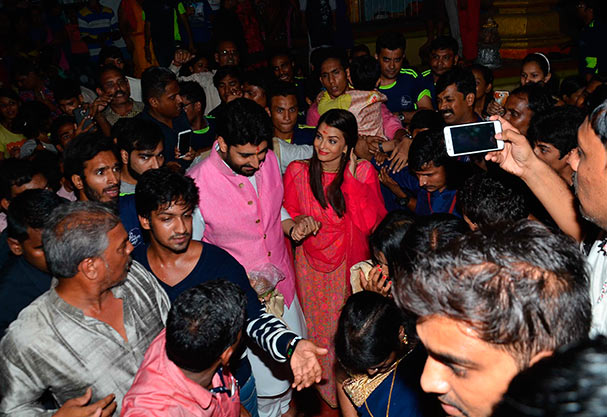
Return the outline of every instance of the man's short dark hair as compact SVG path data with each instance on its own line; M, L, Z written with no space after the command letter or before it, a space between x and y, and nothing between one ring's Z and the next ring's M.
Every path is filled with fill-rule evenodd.
M450 50L455 54L453 55L458 55L459 50L459 46L457 41L453 37L449 36L439 36L432 41L430 45L430 51L445 50Z
M583 122L585 116L580 110L575 107L569 106L559 106L540 113L536 113L531 120L527 134L527 137L534 146L539 142L549 143L559 150L559 159L564 157L573 149L577 147L577 132L579 127Z
M120 118L114 125L111 132L113 137L117 139L117 145L119 150L124 150L129 154L135 150L154 150L164 139L162 131L158 125L152 121L140 118Z
M56 145L61 144L60 139L58 133L59 128L67 124L75 124L75 120L73 116L65 114L60 115L52 122L50 130L51 138L51 142Z
M527 367L531 359L540 352L552 351L568 343L586 338L590 329L591 309L588 288L588 275L585 258L572 239L562 234L553 233L539 222L523 220L512 224L498 224L469 233L441 250L419 258L413 272L396 276L393 293L400 306L416 315L419 322L433 316L441 316L463 323L474 331L479 339L506 351L515 359L521 369Z
M249 144L258 145L264 141L268 141L268 146L272 146L273 128L272 121L265 110L255 102L244 98L238 98L225 104L225 110L220 113L216 121L216 129L217 135L222 137L228 146L236 146Z
M409 271L413 269L417 262L417 258L427 256L429 253L439 251L456 239L464 235L469 229L466 224L461 218L449 213L432 213L431 215L418 217L409 228L403 237L400 244L398 260L393 274L397 275L403 271Z
M259 88L265 92L266 94L272 81L268 72L264 69L256 69L244 73L242 79L242 84L247 83L251 85Z
M476 70L477 70L482 73L483 79L485 80L486 84L493 84L494 78L493 72L491 69L484 65L476 63L474 63L467 68L471 70L471 71Z
M40 170L29 161L24 159L9 158L0 162L0 198L11 200L11 186L20 186L32 181L35 174L40 174Z
M21 133L28 139L35 139L41 134L47 134L50 124L51 113L49 108L44 103L37 101L30 101L22 104L16 117L13 122L13 127L16 131Z
M119 74L124 77L124 71L112 64L108 64L101 66L97 72L96 81L97 88L98 87L102 89L103 89L102 81L102 77L106 72L111 71L117 72Z
M142 217L149 219L152 212L179 202L183 202L186 207L193 209L198 205L199 199L199 190L193 179L177 172L167 167L161 167L161 168L149 170L142 174L136 185L135 200L137 214Z
M121 51L118 47L111 45L108 46L104 46L100 51L98 57L98 61L99 65L104 66L106 60L111 58L116 59L125 59Z
M428 130L419 133L413 140L409 150L409 168L412 172L421 171L425 165L431 163L436 167L444 166L448 164L450 160L446 150L443 132L439 130Z
M271 84L267 93L266 92L269 107L271 106L271 102L272 98L279 96L286 97L292 95L297 97L297 90L294 84L285 81L277 80Z
M113 152L117 160L121 160L118 154L115 146L112 140L104 136L99 132L86 133L76 136L66 147L64 151L64 175L67 179L71 179L72 175L77 175L84 178L84 167L85 163L91 160L97 155L102 152L107 151Z
M354 89L368 91L374 90L381 75L381 70L379 62L374 58L370 56L361 56L353 58L350 64L350 75Z
M294 60L289 50L285 48L277 48L270 50L267 55L268 61L269 62L276 57L284 56L292 62L294 61Z
M428 109L421 109L414 113L409 126L409 130L412 132L417 129L442 129L445 125L444 119L441 114L436 111Z
M350 57L352 57L357 53L361 53L364 55L371 55L370 51L367 45L362 43L360 44L356 44L350 51Z
M401 48L404 54L406 47L406 40L402 33L393 31L388 31L381 34L378 37L376 41L376 55L380 53L382 49L386 49L394 51Z
M458 190L457 199L463 214L473 223L479 226L507 221L515 221L527 218L529 214L524 195L519 190L494 176L486 173L479 173L467 179L462 188Z
M565 77L561 83L560 87L559 92L560 97L566 96L570 96L579 90L584 88L586 84L585 79L580 75L573 75L571 76Z
M25 191L17 196L12 202L8 210L7 217L7 236L22 242L29 238L28 232L28 228L35 229L42 229L45 225L53 209L63 203L67 203L67 200L48 190L40 189L30 189Z
M522 95L527 97L528 105L529 109L535 114L547 111L553 109L555 102L549 90L545 86L535 83L528 83L517 88L510 92L510 95Z
M455 84L458 92L462 93L465 97L469 94L476 94L476 81L473 74L469 69L461 68L454 68L439 76L437 81L435 90L437 95L444 91L449 85Z
M179 368L198 373L210 368L214 364L224 351L238 341L238 336L244 325L246 316L246 297L243 290L235 284L226 280L214 280L199 285L183 292L174 302L168 314L166 326L166 355Z
M607 373L604 368L607 361L607 338L601 335L593 339L588 339L562 348L554 354L539 361L513 378L507 391L494 410L492 417L551 417L556 416L601 417L605 415L605 406L607 402Z
M238 66L224 66L219 68L218 68L213 78L213 83L216 88L218 88L220 82L224 79L229 76L236 79L240 82L242 82L242 73Z
M149 105L149 98L158 98L163 95L168 84L173 81L177 81L176 75L172 71L167 68L161 67L149 67L142 74L141 81L142 97L144 104Z
M195 103L199 102L201 105L201 113L204 114L206 106L206 95L204 90L200 84L194 81L183 81L179 83L180 91L180 95L185 98L191 103Z
M54 98L57 103L62 100L68 100L74 98L78 98L82 93L80 88L80 84L76 81L71 79L59 79L56 83L53 89Z
M374 263L379 263L378 254L382 253L387 261L389 272L391 274L395 271L400 255L400 248L401 242L404 236L413 222L413 216L402 210L396 210L388 213L369 237L369 246L371 253L371 257Z

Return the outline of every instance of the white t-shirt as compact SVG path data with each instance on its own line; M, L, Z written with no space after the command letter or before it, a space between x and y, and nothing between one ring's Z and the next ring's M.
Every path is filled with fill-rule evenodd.
M590 270L590 293L592 309L592 322L590 334L592 336L599 334L607 335L607 235L602 233L592 246L588 255L587 260Z

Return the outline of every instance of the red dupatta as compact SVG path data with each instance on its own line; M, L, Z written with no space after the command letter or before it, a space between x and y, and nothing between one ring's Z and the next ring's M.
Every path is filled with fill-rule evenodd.
M341 189L345 199L346 211L343 218L339 218L331 206L323 209L313 195L309 181L309 165L307 161L296 161L289 165L284 177L284 185L285 191L284 206L293 218L302 215L310 215L322 225L317 235L306 238L303 243L304 254L311 267L323 273L334 272L345 260L348 271L352 265L369 257L368 236L385 216L386 211L380 190L377 172L368 161L358 161L355 179L346 167L344 179ZM325 190L335 177L336 173L323 173L323 186Z

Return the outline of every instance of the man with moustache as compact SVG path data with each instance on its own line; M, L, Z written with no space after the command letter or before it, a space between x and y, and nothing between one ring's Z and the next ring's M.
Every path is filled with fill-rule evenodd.
M295 377L295 386L313 383L316 377L315 370L302 374L301 365L310 363L314 366L315 359L305 358L306 353L312 345L309 341L302 340L296 333L287 329L284 323L276 317L267 313L258 300L258 296L251 287L245 270L228 252L208 242L192 241L192 212L199 202L199 189L192 179L166 168L147 171L137 185L136 200L137 210L142 227L149 232L150 244L147 250L147 255L142 260L143 265L156 276L172 302L184 291L205 282L221 278L229 280L239 286L247 294L247 321L245 332L257 346L270 355L273 360L279 363L288 360ZM239 382L243 404L254 415L257 408L257 399L251 392L255 384L251 374L251 368L248 358L242 358L237 365L236 377ZM297 344L291 355L288 354L288 346Z
M49 270L57 280L57 284L24 309L0 342L0 415L50 415L57 411L57 415L85 415L110 416L114 411L119 415L123 397L131 385L148 347L152 341L163 328L170 305L168 298L153 276L138 263L130 261L131 245L119 218L105 205L89 202L74 202L61 205L54 209L43 230L42 241ZM59 406L59 410L44 410L38 400L47 389Z
M292 220L282 205L284 191L281 174L276 156L270 149L273 131L271 120L265 110L251 100L237 98L227 104L217 121L217 141L214 145L209 156L189 172L200 190L199 209L205 225L202 240L220 247L228 252L250 273L268 263L278 268L287 277L275 287L284 297L284 311L283 318L291 330L300 335L305 335L305 321L295 290L295 275L285 239L294 235L307 236L317 231L321 225L309 216L301 216ZM265 357L265 362L271 364L271 369L264 365L264 359L248 351L257 385L261 416L279 416L288 412L291 396L290 383L285 377L274 377L273 371L276 367ZM314 358L327 352L312 345L310 353Z
M67 146L64 152L64 175L72 184L77 198L81 201L91 201L103 203L117 210L121 181L121 165L118 153L113 142L98 132L82 134L74 138Z
M110 100L106 108L100 113L112 127L120 118L129 118L134 117L143 111L144 106L142 102L134 101L131 97L130 85L122 70L112 65L109 65L102 68L99 75L99 87L95 90L99 96L110 97Z
M553 233L537 221L521 220L515 223L505 223L472 232L443 249L418 257L412 271L396 278L393 294L400 306L417 317L417 334L429 354L420 381L423 390L436 395L446 414L450 416L488 417L505 392L512 378L518 373L567 344L587 338L591 320L591 308L588 291L588 279L584 256L567 236Z
M458 53L459 49L458 43L452 36L439 36L431 42L430 46L429 69L421 73L422 79L421 81L425 88L429 90L432 98L433 107L437 108L436 95L435 86L440 76L457 66L459 59Z
M447 125L454 125L477 122L482 120L474 111L474 106L476 87L476 82L473 73L467 69L456 68L446 72L439 77L436 86L438 109Z

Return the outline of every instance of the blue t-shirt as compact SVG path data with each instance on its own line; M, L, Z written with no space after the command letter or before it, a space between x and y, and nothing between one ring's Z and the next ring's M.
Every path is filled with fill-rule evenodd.
M446 188L443 192L437 191L430 193L419 185L419 181L416 175L409 171L409 167L406 167L399 172L395 173L389 173L390 177L394 179L403 191L409 195L417 199L415 210L415 214L422 216L429 215L435 213L451 213L461 218L461 215L457 209L456 204L456 190ZM392 211L398 209L402 209L395 195L386 187L382 185L381 188L387 210ZM380 168L373 158L372 162L376 168ZM386 161L383 166L389 166L390 161Z
M198 262L190 274L174 286L170 286L158 279L158 282L165 291L172 302L184 291L206 282L219 279L225 279L237 285L244 291L247 298L247 319L251 320L259 317L263 310L256 293L250 285L245 269L234 257L224 250L214 245L208 243L204 243L202 252ZM247 381L251 374L251 368L248 359L238 361L236 368L235 378L242 384ZM147 253L141 260L141 264L149 271L153 274L147 258Z
M143 263L142 260L145 256L147 245L144 238L143 233L136 210L135 199L135 194L128 194L119 197L119 215L122 223L127 233L130 242L134 248L131 257L141 263Z
M412 111L417 109L417 102L426 95L431 95L421 82L421 78L413 69L401 69L401 72L394 82L388 85L379 86L379 91L387 96L388 100L385 104L391 112Z
M434 78L430 69L421 72L420 80L422 87L426 90L428 90L430 98L431 98L434 109L438 109Z
M298 145L313 145L314 140L315 136L316 128L311 126L297 124L299 125L296 125L293 133L293 137L291 143Z
M38 297L50 289L52 276L51 275L38 269L26 261L23 256L19 256L9 265L2 271L0 282L0 307L0 339L3 336L5 331L12 322L16 319L20 312Z
M214 142L216 138L215 122L215 118L211 116L204 116L208 125L204 128L193 132L192 136L192 140L191 147L195 150L207 149L211 147Z

